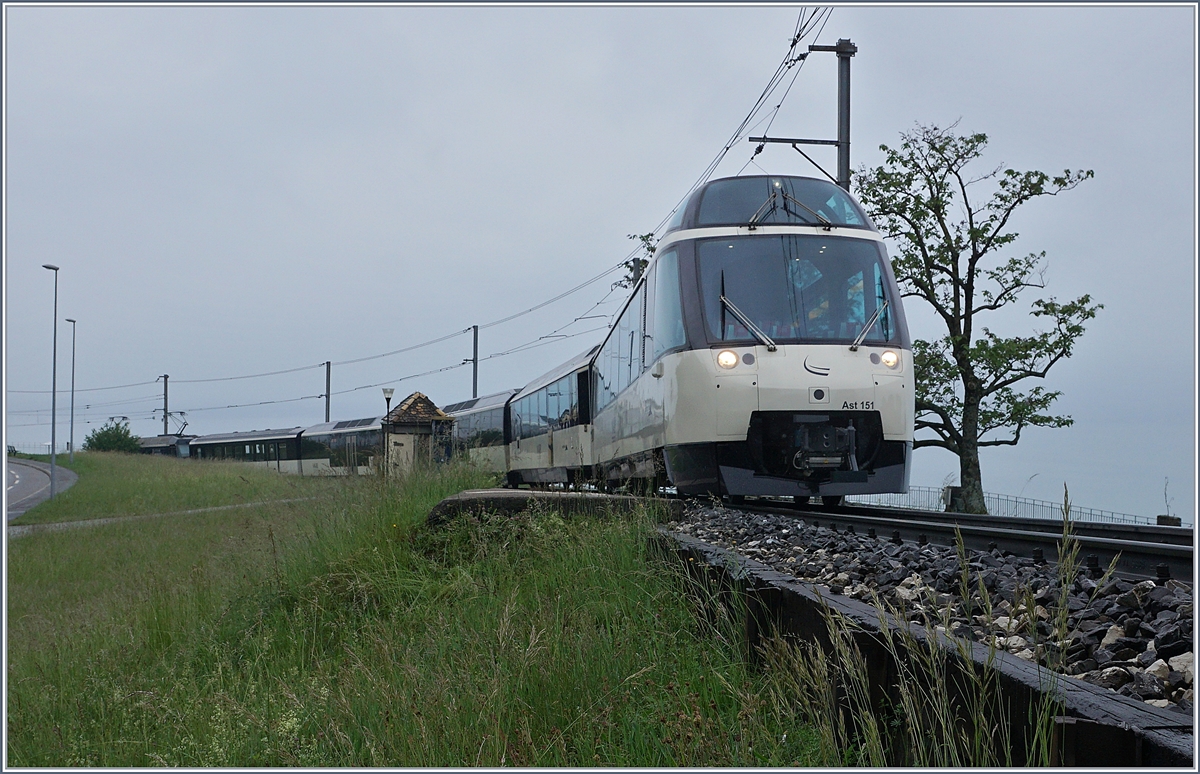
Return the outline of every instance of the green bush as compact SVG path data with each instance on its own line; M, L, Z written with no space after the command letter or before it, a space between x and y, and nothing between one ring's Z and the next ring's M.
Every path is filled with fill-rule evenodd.
M133 453L137 453L141 450L139 437L131 434L128 424L110 420L105 425L89 434L83 443L83 449L89 451L109 451Z

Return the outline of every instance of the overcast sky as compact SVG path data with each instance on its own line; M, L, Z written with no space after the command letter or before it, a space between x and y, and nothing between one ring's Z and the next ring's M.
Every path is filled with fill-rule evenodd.
M71 318L77 319L76 443L111 416L127 416L140 436L162 432L160 374L170 374L170 409L186 412L187 432L205 433L315 424L325 417L318 398L228 409L218 407L318 396L324 391L324 363L366 358L501 319L546 301L618 264L634 246L626 235L651 231L670 213L746 116L786 52L801 7L448 8L392 7L5 7L5 411L9 444L49 442L53 276L42 263L59 264L58 441L68 434ZM1013 253L1048 252L1047 294L1066 300L1086 292L1105 305L1068 361L1054 368L1045 386L1064 392L1056 408L1076 419L1071 429L1026 431L1019 446L983 451L984 489L1058 501L1065 482L1080 505L1148 516L1171 510L1190 521L1195 507L1196 17L1193 5L1161 7L836 7L816 43L853 39L852 163L871 165L917 121L988 134L988 164L1040 170L1095 169L1095 180L1019 210ZM579 335L480 363L479 394L517 387L597 342L622 296L609 291L614 274L550 305L479 333L483 358L553 333ZM381 382L396 387L396 400L418 389L441 405L471 397L471 366L403 380L471 357L469 334L415 351L332 367L332 419L382 414ZM813 54L769 127L774 136L836 137L836 60L832 54ZM949 452L918 450L911 483L939 487L958 467ZM772 146L754 161L771 173L819 175L788 146ZM1030 296L990 326L1007 336L1030 332ZM748 162L754 146L742 139L728 153L715 176L761 172ZM916 300L906 306L915 337L940 335ZM309 369L251 380L191 382L305 367ZM834 150L817 149L817 161L834 170Z

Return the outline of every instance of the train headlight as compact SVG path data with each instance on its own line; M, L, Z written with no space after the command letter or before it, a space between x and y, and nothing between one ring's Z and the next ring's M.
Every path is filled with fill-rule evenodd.
M894 369L898 366L900 359L897 352L890 350L885 350L880 357L882 363L890 369Z
M731 369L735 367L739 361L737 353L731 350L722 350L717 356L717 362L720 367L727 369Z

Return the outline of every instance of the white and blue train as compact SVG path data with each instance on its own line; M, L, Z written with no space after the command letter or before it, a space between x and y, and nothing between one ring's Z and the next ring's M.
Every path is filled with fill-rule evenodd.
M847 192L824 180L784 176L748 176L713 180L697 190L670 222L654 256L603 342L520 389L447 406L459 446L482 465L506 473L509 486L574 485L672 487L681 495L817 497L834 504L847 494L907 492L913 437L915 389L911 345L898 290L881 236L859 204Z

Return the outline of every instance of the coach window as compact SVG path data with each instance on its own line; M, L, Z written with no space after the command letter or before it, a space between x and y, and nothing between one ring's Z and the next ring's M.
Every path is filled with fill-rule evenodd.
M572 425L577 424L579 415L578 406L578 398L576 391L577 378L575 374L572 374L565 378L568 394L568 411L567 424Z
M652 336L653 352L651 362L655 361L665 352L685 345L686 341L682 314L679 281L678 256L674 249L660 255L657 263L654 292Z
M558 391L559 384L556 382L546 388L547 399L546 416L548 426L552 429L557 428L558 424L559 390Z
M626 307L617 326L616 334L618 338L616 351L618 356L616 367L616 394L619 394L641 374L641 340L645 295L644 291L645 285L641 284L630 303Z

